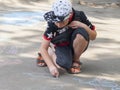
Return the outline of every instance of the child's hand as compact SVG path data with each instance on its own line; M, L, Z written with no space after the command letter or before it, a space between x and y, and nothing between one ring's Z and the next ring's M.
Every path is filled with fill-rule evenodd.
M58 69L54 66L50 66L52 67L49 67L49 70L52 75L52 76L56 77L60 76L59 75Z

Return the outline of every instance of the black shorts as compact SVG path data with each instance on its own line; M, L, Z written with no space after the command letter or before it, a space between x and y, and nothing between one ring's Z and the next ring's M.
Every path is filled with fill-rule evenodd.
M73 42L74 38L75 40L76 34L81 34L85 39L85 40L89 42L89 36L87 32L87 30L86 32L83 28L79 28L75 30L74 30L71 36L70 43L72 44L65 46L58 46L55 48L55 52L57 57L56 59L56 63L60 66L66 69L67 69L71 68L73 59L74 52L73 51L73 45L72 47ZM86 46L86 49L84 51L88 48Z

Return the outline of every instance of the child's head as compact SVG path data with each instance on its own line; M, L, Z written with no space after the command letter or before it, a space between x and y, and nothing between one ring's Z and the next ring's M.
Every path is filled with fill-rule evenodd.
M54 2L52 6L52 11L48 12L44 15L45 20L48 22L53 22L58 24L55 24L59 27L60 26L61 27L65 26L62 24L65 24L69 22L69 20L68 20L72 12L72 5L70 1L68 0L56 0L55 4ZM61 25L58 25L59 24Z

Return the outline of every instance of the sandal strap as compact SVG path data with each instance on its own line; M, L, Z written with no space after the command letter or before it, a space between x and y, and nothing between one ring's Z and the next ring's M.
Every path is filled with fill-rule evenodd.
M78 67L72 67L68 70L67 71L68 73L73 74L77 74L81 72L81 69ZM79 70L79 72L75 72L74 70Z
M68 73L73 74L77 74L81 72L81 67L82 63L79 61L73 61L73 65L72 66L68 71ZM77 72L73 71L75 70L80 70ZM75 66L74 64L75 62Z
M37 63L45 63L45 61L43 60L38 60L37 58Z
M75 65L73 64L72 68L76 68L74 69L79 68L80 68L82 64L80 61L74 61L72 62L78 65Z
M38 52L38 56L41 56L41 54L42 53Z
M37 65L41 67L47 66L47 65L43 59L41 53L38 52ZM40 63L44 63L44 65L39 65Z

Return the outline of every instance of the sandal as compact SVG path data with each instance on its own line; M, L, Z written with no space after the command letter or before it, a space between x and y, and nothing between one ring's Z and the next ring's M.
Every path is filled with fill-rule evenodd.
M40 53L38 53L37 64L37 66L42 67L48 66L47 65L43 59Z
M73 74L77 74L81 72L81 67L82 63L78 61L74 61L72 66L68 71L68 73Z

